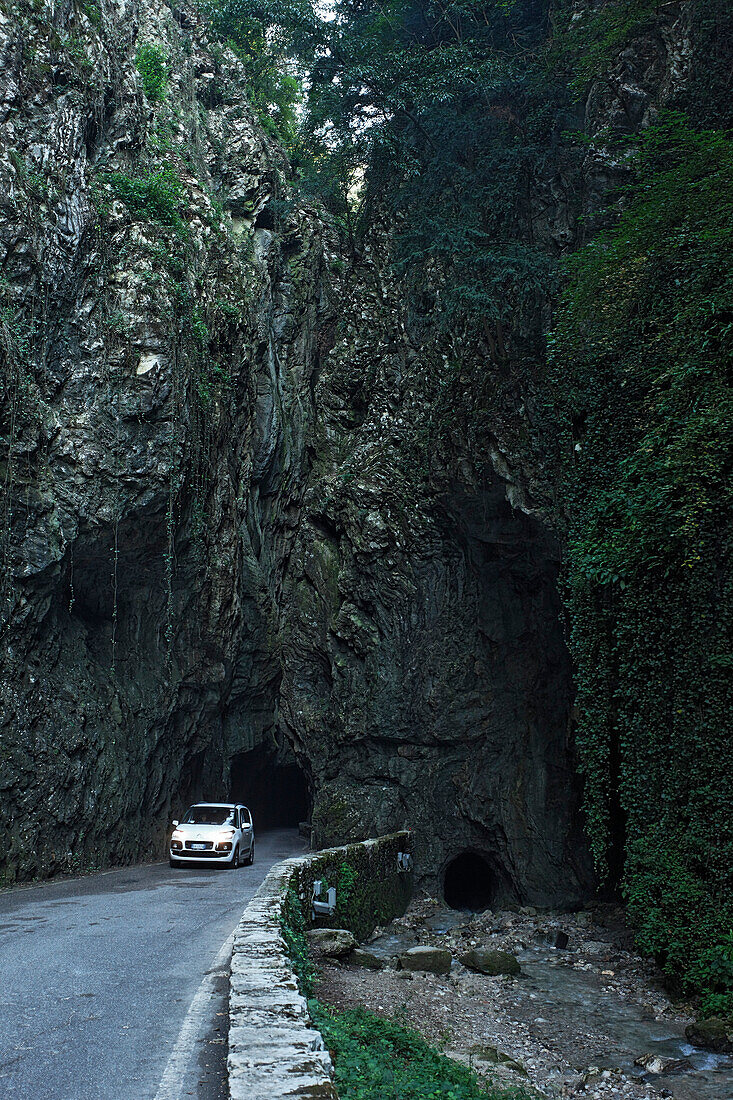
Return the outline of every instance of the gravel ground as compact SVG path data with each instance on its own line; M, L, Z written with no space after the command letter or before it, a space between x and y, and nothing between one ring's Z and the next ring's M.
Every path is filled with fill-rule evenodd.
M519 911L473 914L441 909L435 899L418 898L404 917L376 933L366 947L385 961L384 970L370 971L346 962L322 960L318 997L339 1008L361 1005L384 1016L395 1015L457 1060L470 1064L479 1074L498 1083L522 1085L535 1096L639 1100L673 1097L677 1100L729 1100L733 1095L731 1059L716 1059L685 1046L684 1028L691 1018L689 1006L672 1004L663 990L656 969L633 952L620 910L609 906L575 914L539 913L529 907ZM491 977L471 971L457 961L464 951L476 946L501 949L517 955L523 968L521 977ZM396 969L396 956L416 944L448 948L454 956L450 974L445 976ZM644 1059L662 1073L646 1073L634 1061ZM567 948L555 947L558 932L567 935Z

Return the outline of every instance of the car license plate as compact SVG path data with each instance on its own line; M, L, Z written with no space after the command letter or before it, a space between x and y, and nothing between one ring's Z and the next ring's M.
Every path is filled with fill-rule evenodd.
M203 843L192 843L191 848L194 850L205 850L207 846Z

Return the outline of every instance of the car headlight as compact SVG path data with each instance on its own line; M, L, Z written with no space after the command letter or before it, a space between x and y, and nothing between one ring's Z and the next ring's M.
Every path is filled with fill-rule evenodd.
M225 829L216 835L216 841L224 841L231 840L235 834L235 829Z
M172 839L182 839L183 835L178 829L177 829L173 831L172 835Z

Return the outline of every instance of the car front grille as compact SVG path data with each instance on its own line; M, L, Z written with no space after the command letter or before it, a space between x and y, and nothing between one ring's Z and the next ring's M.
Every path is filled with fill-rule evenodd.
M185 841L185 849L190 850L201 851L212 850L214 846L212 842Z
M186 849L182 851L177 851L172 853L176 858L183 859L189 859L193 861L200 860L215 859L228 856L231 853L220 852L215 850L195 851Z

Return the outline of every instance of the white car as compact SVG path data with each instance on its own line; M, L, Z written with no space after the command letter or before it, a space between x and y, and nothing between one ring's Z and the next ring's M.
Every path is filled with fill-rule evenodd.
M202 860L215 862L235 868L243 864L251 865L254 861L255 849L254 828L249 810L243 804L221 803L197 803L189 808L181 821L173 821L174 828L170 842L169 855L171 867L181 867L187 862Z

